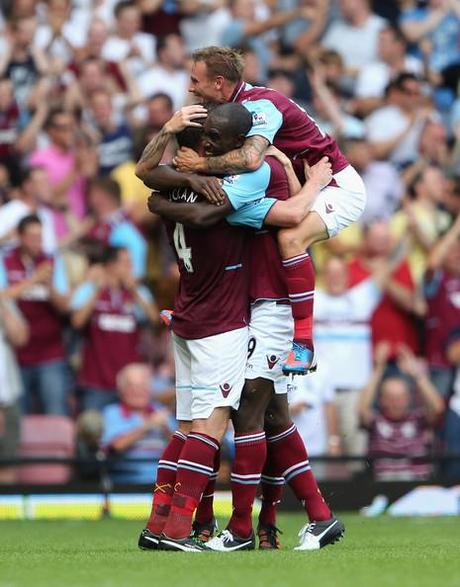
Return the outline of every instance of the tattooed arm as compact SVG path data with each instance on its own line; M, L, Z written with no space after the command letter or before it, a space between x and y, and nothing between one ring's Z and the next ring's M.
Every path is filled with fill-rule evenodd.
M185 107L175 113L171 119L165 124L161 130L146 146L135 168L135 173L138 178L147 183L149 172L158 167L168 143L172 136L180 132L188 126L201 127L201 124L193 121L206 116L206 109L199 105Z
M179 150L174 159L174 163L179 171L186 172L208 172L224 174L233 174L254 171L260 167L263 163L266 151L269 145L269 141L261 136L257 135L247 138L243 146L239 149L233 150L223 155L215 157L202 157L192 150L187 148L183 148Z

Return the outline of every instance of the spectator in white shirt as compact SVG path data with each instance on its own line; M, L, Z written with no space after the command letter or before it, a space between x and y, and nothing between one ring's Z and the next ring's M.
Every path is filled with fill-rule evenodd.
M378 33L384 28L386 20L372 13L369 0L339 0L342 18L332 23L323 39L323 45L340 53L344 60L349 73L355 74L364 66L374 61L377 55Z
M357 77L355 95L358 100L356 105L360 113L367 114L376 108L382 105L385 89L391 80L403 72L408 72L420 76L423 72L423 63L418 59L412 56L406 55L407 43L400 29L392 25L388 25L380 31L378 39L378 59L363 67Z
M141 12L135 2L128 0L123 0L115 6L114 12L116 19L116 29L115 34L109 37L104 46L102 52L102 57L108 61L112 61L119 62L127 59L131 73L134 75L139 75L153 62L155 53L155 38L153 35L146 33L140 31L141 25Z
M43 249L45 253L52 254L56 252L58 246L53 214L46 204L51 202L52 194L49 185L48 175L45 169L40 167L30 167L23 175L17 198L0 207L0 245L14 245L16 240L16 227L21 219L31 214L37 214L42 223Z
M386 161L377 161L373 158L373 154L369 144L365 139L353 139L344 142L342 149L347 159L360 174L366 187L366 192L371 195L367 202L361 221L367 223L378 218L383 219L389 219L398 207L404 192L404 186L394 165Z
M140 93L143 98L149 98L160 91L166 93L171 97L175 110L179 109L184 103L187 95L188 79L188 73L185 66L186 57L185 46L180 36L176 34L170 34L158 39L157 44L157 63L141 75L137 81Z
M367 132L367 136L377 159L388 159L394 164L398 166L414 162L418 157L418 150L420 138L425 125L430 115L424 106L421 84L418 78L412 74L403 73L390 83L386 90L386 105L373 112L365 121Z

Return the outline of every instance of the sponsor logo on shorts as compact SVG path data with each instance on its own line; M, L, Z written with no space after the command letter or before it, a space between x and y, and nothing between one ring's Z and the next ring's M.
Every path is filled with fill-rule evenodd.
M220 385L220 389L224 398L227 398L232 389L232 387L230 384L226 383L222 385Z
M325 207L327 215L328 214L332 213L336 210L335 209L333 205L329 203L325 203Z
M268 354L266 357L268 366L270 370L274 368L275 366L279 361L279 357L275 356L277 355L272 355L268 356Z

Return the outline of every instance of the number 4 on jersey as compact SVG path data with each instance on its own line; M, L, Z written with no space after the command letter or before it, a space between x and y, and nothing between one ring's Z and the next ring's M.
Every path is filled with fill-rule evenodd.
M185 233L183 224L179 223L176 223L174 234L174 242L177 254L179 258L183 261L186 271L192 274L194 271L192 263L192 252L191 247L187 247L185 239Z

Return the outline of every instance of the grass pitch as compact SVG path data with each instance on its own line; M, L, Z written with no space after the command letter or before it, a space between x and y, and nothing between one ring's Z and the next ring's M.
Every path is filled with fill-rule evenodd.
M228 587L288 587L292 586L333 587L460 587L460 518L398 519L387 518L365 519L350 515L341 516L347 528L345 539L333 546L314 553L290 551L296 543L296 533L304 521L301 515L283 515L278 520L284 532L282 539L284 550L276 552L245 552L232 554L140 552L136 547L137 537L143 523L112 520L89 522L0 522L0 587L157 587L196 587L200 585Z

